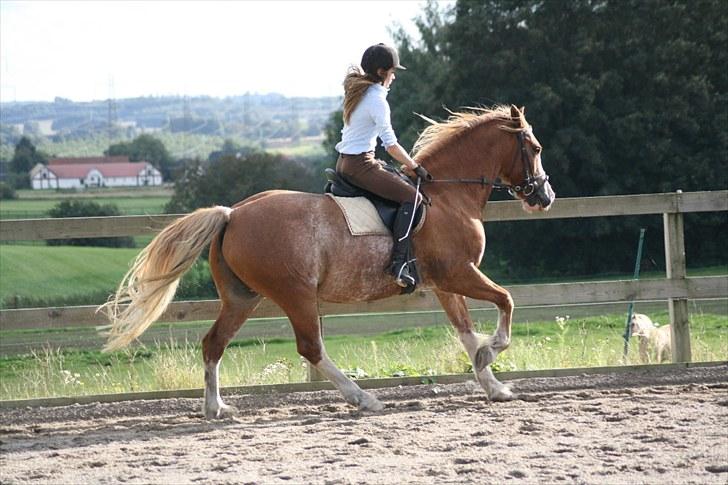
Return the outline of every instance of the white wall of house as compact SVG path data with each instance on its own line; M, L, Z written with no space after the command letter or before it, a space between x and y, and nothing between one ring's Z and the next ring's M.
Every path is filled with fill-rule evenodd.
M83 183L83 179L75 178L58 178L58 188L63 189L80 188L84 187Z
M34 189L54 189L59 188L58 181L57 177L51 172L46 169L48 168L43 168L35 172L31 177L31 187Z

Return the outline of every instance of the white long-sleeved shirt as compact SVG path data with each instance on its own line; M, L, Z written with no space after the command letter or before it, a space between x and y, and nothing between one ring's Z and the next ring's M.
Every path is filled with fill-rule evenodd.
M375 150L377 136L381 139L385 148L397 143L397 139L391 124L390 108L386 98L388 90L380 84L374 84L369 87L359 103L352 112L349 121L342 130L342 138L335 148L339 153L354 155Z

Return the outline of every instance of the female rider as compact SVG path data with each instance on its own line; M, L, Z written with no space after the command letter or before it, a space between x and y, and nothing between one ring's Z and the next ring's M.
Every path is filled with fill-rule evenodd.
M405 69L399 62L399 56L395 49L380 43L367 48L362 57L361 66L353 66L344 81L345 96L343 110L344 126L341 140L336 146L339 156L335 170L350 182L383 198L400 203L393 227L394 245L392 263L390 270L398 285L405 287L414 287L416 281L408 266L407 256L410 251L410 224L415 207L416 189L396 174L383 168L386 164L374 157L377 136L381 139L386 150L392 157L412 170L423 180L432 179L424 168L419 166L399 144L391 124L389 105L386 98L389 88L394 80L396 69Z

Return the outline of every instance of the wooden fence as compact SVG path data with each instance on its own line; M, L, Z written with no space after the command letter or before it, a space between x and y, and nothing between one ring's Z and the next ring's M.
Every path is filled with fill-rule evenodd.
M691 360L688 299L728 298L728 276L686 277L683 213L728 211L728 190L710 192L670 193L557 199L550 211L538 214L525 214L519 201L489 202L484 210L483 219L489 222L520 220L622 216L655 214L662 215L663 221L667 275L665 279L507 286L517 306L557 305L658 300L668 300L673 334L673 362L687 362ZM12 241L142 235L155 233L180 215L155 215L52 219L0 220L0 241ZM107 323L101 315L95 313L96 306L60 307L5 310L0 311L0 330L102 325ZM439 304L432 291L422 290L405 297L395 297L374 302L345 304L321 304L321 315L335 315L374 312L400 312L440 310ZM219 308L219 300L173 302L159 321L178 322L215 319ZM270 301L264 301L252 317L284 317L282 311ZM469 300L470 308L483 308L486 302Z

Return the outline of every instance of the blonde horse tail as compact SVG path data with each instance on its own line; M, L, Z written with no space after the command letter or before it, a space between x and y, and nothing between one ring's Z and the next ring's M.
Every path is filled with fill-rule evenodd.
M123 278L115 294L97 310L106 313L111 323L107 342L103 350L106 352L121 349L138 337L155 321L160 317L173 298L181 277L195 262L205 247L228 223L232 209L219 206L198 210L175 221L160 232L147 247L142 250L136 258L131 268Z

